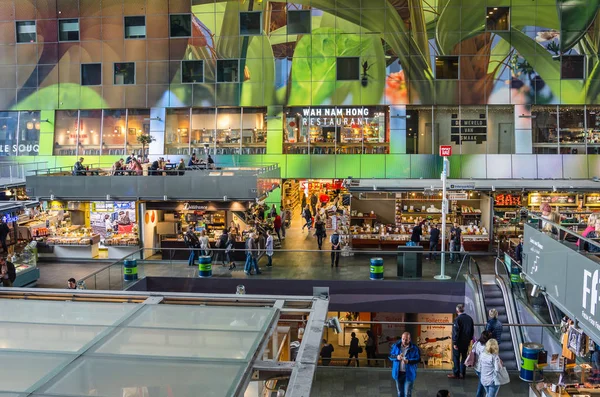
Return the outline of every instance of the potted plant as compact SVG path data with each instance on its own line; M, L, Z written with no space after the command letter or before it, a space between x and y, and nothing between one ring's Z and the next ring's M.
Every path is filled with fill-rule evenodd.
M142 145L142 162L146 157L146 147L152 142L156 140L154 137L148 134L139 134L136 139L138 143Z

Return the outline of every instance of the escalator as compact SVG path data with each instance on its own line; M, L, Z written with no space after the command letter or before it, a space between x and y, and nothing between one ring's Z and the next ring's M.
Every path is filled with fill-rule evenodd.
M482 290L484 303L487 310L496 309L498 313L498 320L503 324L509 323L504 296L501 288L496 284L483 284ZM502 330L501 340L499 345L500 349L499 355L505 366L510 370L514 370L518 369L517 361L515 355L515 351L511 331L511 327L504 326Z

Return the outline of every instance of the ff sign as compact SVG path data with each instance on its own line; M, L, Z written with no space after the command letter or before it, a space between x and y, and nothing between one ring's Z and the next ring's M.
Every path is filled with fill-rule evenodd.
M439 155L442 157L448 157L452 155L452 146L448 145L446 146L442 145L440 146L439 147Z

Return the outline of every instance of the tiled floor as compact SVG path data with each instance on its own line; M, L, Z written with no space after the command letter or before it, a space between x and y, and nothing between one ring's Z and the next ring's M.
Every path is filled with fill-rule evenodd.
M311 394L312 397L332 397L342 396L347 397L396 396L396 388L390 370L376 369L332 368L318 367ZM468 373L465 380L452 380L447 378L447 372L419 370L413 392L413 397L435 397L439 389L446 389L450 391L452 397L460 397L475 396L477 387L477 377L472 371ZM525 397L529 395L529 384L520 380L517 373L513 373L509 384L501 387L498 396L504 396Z
M299 218L287 232L286 239L282 241L282 249L293 250L309 250L313 252L286 252L275 250L272 268L266 267L266 256L260 260L259 265L263 273L259 276L246 276L243 271L244 263L237 263L236 271L230 271L219 264L213 264L213 277L233 277L237 278L256 277L267 279L316 279L353 280L369 280L369 259L374 256L382 256L384 260L384 279L397 279L396 253L358 254L352 256L340 257L339 268L331 268L330 252L319 252L316 239L311 232L301 230ZM106 262L89 264L65 263L41 263L40 268L42 276L38 285L42 287L55 288L62 288L69 277L81 278L104 266L108 266ZM188 267L186 260L172 263L146 263L138 265L140 277L148 276L197 277L198 267ZM439 258L437 261L423 260L423 280L430 280L440 272ZM494 259L491 255L487 257L476 257L483 274L493 274ZM119 272L116 268L110 272L111 289L120 288ZM108 271L107 274L99 274L93 284L107 287L109 283ZM446 264L446 274L455 278L459 268L459 263ZM324 243L322 248L327 249L331 247L329 243ZM91 288L90 282L85 282Z

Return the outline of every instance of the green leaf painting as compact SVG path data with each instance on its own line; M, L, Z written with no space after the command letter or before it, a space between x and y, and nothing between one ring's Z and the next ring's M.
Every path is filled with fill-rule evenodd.
M563 53L574 47L577 43L586 33L589 28L592 24L598 12L598 7L600 7L600 0L556 0L556 5L560 19L560 28L561 32L560 43L560 48Z

